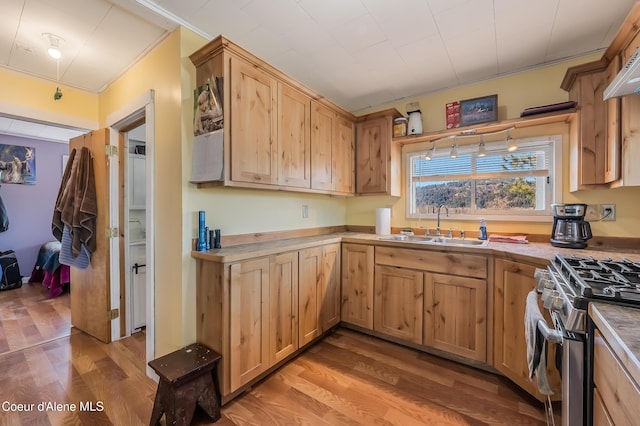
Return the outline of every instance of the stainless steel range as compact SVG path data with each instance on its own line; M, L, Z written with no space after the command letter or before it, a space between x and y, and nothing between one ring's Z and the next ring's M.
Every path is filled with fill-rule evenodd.
M567 256L556 255L546 270L537 269L535 274L544 307L550 310L555 330L547 331L548 339L556 341L562 340L562 363L563 401L562 410L563 424L569 425L591 424L591 420L592 342L592 331L587 316L589 302L595 301L640 307L640 264L629 260L595 259L591 257Z

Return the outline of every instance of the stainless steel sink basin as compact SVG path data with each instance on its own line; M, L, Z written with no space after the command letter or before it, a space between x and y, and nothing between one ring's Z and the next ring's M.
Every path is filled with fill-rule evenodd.
M423 243L430 242L435 238L428 236L415 236L400 234L392 235L378 238L381 240L386 241L400 241L416 243Z
M435 244L448 245L465 246L482 247L488 245L488 240L466 239L451 237L444 237L435 237L428 243Z
M378 239L385 241L397 241L415 243L439 245L458 246L483 247L487 245L488 241L484 240L466 239L456 237L434 236L410 236L401 234L399 235L393 235L385 237L381 237Z

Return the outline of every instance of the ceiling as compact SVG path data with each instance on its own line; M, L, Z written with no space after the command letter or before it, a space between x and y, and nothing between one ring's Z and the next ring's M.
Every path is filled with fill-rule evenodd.
M353 111L412 96L472 83L519 71L535 68L569 58L602 51L609 45L635 1L628 0L328 0L80 0L2 0L0 7L0 66L52 81L98 94L181 23L209 39L221 34L346 109ZM61 38L60 47L63 57L57 62L45 54L50 42L42 33L53 33Z

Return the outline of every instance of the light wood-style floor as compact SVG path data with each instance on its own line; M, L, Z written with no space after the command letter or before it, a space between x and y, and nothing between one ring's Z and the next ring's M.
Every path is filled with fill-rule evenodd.
M544 425L542 405L521 393L503 378L345 329L338 329L335 333L323 339L240 397L223 407L222 417L216 425L434 425ZM0 425L129 425L148 424L157 384L145 375L144 351L145 337L143 332L107 345L80 332L26 349L0 355L0 402L36 404L33 412L8 412L0 407ZM37 411L39 402L69 404L76 404L75 411L69 405L61 410ZM102 403L103 411L80 411L80 403L91 403L96 410ZM208 424L206 417L197 412L195 424Z
M55 298L50 298L48 291L41 283L27 283L16 289L0 292L0 354L30 347L34 345L69 335L71 333L70 294L67 292Z

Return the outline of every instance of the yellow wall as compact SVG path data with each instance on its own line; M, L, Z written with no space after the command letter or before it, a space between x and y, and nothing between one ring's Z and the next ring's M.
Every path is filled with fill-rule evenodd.
M516 74L450 90L433 93L358 111L356 116L393 107L406 114L406 103L419 101L423 119L425 133L445 129L445 104L453 101L498 94L498 120L516 119L525 108L561 102L568 100L568 93L559 87L568 67L598 59L600 56L590 56L552 65L539 69ZM637 212L637 200L640 195L640 187L582 191L569 193L568 125L557 124L538 128L529 128L512 132L514 138L559 134L563 135L563 203L580 202L590 204L616 204L616 222L591 222L593 234L599 236L640 237L640 223ZM435 214L419 221L406 219L406 199L404 195L404 174L406 170L403 164L403 197L356 197L347 201L347 225L375 225L375 208L380 207L392 207L392 227L436 227ZM551 230L551 220L546 222L488 221L489 232L519 232L533 234L549 234ZM441 227L477 231L478 222L443 219ZM418 146L405 146L403 153L421 148L428 149L430 144L422 144ZM505 138L503 133L495 138ZM478 143L470 138L468 143ZM465 141L461 139L458 144L463 145ZM487 137L486 142L492 141Z
M183 310L183 299L184 287L193 284L184 282L181 264L186 263L186 255L182 248L183 237L181 224L182 210L182 189L181 96L181 30L177 30L100 94L99 100L100 122L103 127L109 115L121 109L149 91L154 89L154 138L153 142L154 194L153 210L155 227L146 231L153 232L156 238L153 250L155 261L155 339L156 355L165 354L187 343L183 327L187 313Z
M2 83L0 93L0 113L77 128L93 130L98 128L98 95L69 87L42 79L0 68L0 79ZM54 100L54 94L59 86L63 94L60 100Z

